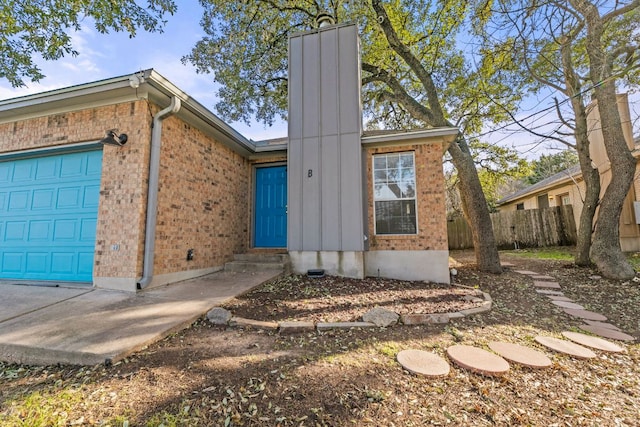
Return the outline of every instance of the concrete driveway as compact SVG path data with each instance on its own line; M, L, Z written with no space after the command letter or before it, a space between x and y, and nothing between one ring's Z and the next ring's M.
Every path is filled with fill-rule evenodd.
M30 286L0 283L0 360L16 363L46 365L55 363L89 365L118 360L176 331L183 329L209 310L279 275L277 271L261 272L221 272L138 293L132 293L90 288L71 288Z

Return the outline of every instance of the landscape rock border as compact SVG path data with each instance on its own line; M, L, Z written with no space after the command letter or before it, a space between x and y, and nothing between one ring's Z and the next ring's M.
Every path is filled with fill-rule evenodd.
M327 330L338 329L383 327L371 322L360 321L352 322L323 322L295 321L269 322L231 316L226 323L219 321L211 323L217 326L223 326L269 330L276 330L281 334L291 334L314 331L322 332ZM393 313L400 317L398 322L389 324L390 327L394 324L412 325L443 324L447 323L452 319L456 319L481 313L491 310L493 303L491 296L487 292L477 291L477 300L481 301L479 306L455 312L447 313L433 313L401 314ZM209 311L220 310L220 307L216 307ZM381 307L377 306L372 309L373 311Z

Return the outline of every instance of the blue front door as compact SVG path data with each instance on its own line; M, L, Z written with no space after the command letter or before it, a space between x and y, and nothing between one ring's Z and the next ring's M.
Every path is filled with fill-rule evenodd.
M65 154L0 162L0 279L47 280L87 282L92 281L93 266L101 173L102 150L77 153Z
M287 204L287 171L286 166L277 166L273 167L266 167L256 168L254 237L254 247L285 248L287 245L287 218L286 214Z

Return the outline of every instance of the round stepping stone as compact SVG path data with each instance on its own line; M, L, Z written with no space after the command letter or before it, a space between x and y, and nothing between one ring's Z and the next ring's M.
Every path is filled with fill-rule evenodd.
M584 325L580 326L580 330L581 329L599 336L616 340L623 341L635 341L635 337L618 330L616 330L589 325Z
M604 351L609 352L620 353L625 351L625 349L613 343L598 337L591 336L584 334L575 332L567 331L563 331L562 334L564 336L568 339L582 345Z
M572 302L557 300L553 300L552 303L557 306L564 308L573 309L584 310L584 307L576 303Z
M533 284L535 287L544 288L548 288L559 289L561 288L558 282L546 281L534 281Z
M611 329L613 330L620 331L620 328L610 323L588 320L584 319L584 322L589 325L607 329Z
M447 348L447 353L450 359L459 366L473 372L488 376L499 376L505 374L509 369L509 363L501 357L482 349L466 345L455 345Z
M554 301L559 301L572 302L574 301L569 298L564 296L556 295L550 294L552 295L545 295L549 298Z
M434 377L439 377L449 375L450 367L445 359L432 353L420 350L411 350L403 350L397 354L397 360L403 368L412 373Z
M542 336L535 337L535 341L544 346L558 352L582 359L596 358L596 354L589 349L580 345L564 340L552 337Z
M493 351L509 361L513 362L532 368L545 368L552 365L552 361L543 353L534 349L516 344L504 342L490 342L488 345Z
M578 309L564 308L563 310L569 315L583 319L601 321L606 321L607 319L606 317L598 313L597 313L582 309Z

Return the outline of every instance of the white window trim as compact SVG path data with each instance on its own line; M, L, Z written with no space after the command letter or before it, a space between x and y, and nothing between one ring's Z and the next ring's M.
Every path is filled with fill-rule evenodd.
M393 152L372 154L371 164L372 190L372 201L374 229L374 235L378 236L389 237L411 236L415 236L419 234L418 194L417 171L415 157L415 151L402 151L400 152ZM415 185L415 196L412 198L384 199L380 200L376 200L375 193L375 158L379 156L385 156L395 154L399 155L406 154L411 154L413 158L413 162ZM414 202L415 215L416 219L415 229L415 233L395 234L378 234L377 230L376 209L376 201L392 201L395 200L401 201L404 200L413 200Z

